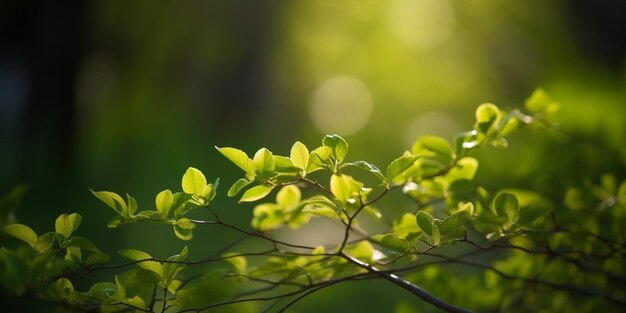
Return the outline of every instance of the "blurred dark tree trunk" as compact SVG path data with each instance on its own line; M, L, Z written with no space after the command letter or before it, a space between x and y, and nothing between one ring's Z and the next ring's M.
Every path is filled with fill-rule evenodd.
M18 141L15 148L18 156L17 163L19 179L27 179L33 175L34 168L43 168L52 173L58 174L68 170L72 160L75 124L75 80L79 63L83 54L83 40L85 16L87 5L85 1L68 2L46 1L41 2L15 1L10 4L2 5L1 21L3 49L11 51L18 56L25 79L25 100L23 104L21 120L18 124Z

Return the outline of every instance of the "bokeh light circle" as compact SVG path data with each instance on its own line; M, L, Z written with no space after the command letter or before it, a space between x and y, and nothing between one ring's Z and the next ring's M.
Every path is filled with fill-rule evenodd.
M373 99L370 91L366 85L361 81L355 78L346 76L340 76L332 78L321 83L317 88L313 96L311 108L311 117L316 128L325 133L334 133L342 135L348 135L356 133L366 125L370 118L373 108Z

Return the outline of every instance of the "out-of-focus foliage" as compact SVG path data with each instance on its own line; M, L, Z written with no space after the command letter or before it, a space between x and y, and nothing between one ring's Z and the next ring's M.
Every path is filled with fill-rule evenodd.
M119 254L129 260L116 265L97 265L110 259L89 240L75 234L82 221L80 213L64 214L57 218L54 231L39 235L27 225L13 223L3 227L4 232L27 245L0 249L0 281L9 294L22 295L30 289L43 299L81 309L97 309L104 312L199 312L213 310L230 312L285 311L316 292L342 283L376 279L395 285L416 297L410 302L425 310L437 308L451 312L526 312L530 311L619 312L626 304L625 236L622 227L626 220L626 180L619 180L612 174L589 178L585 185L567 190L558 201L553 201L540 191L477 182L480 160L472 156L483 147L507 148L509 135L519 128L536 128L540 132L560 131L553 116L560 106L543 89L537 89L525 103L528 114L518 110L504 111L489 102L476 108L474 128L457 136L453 143L436 136L419 136L410 151L405 151L382 169L365 160L349 161L347 140L338 135L325 135L320 146L313 149L298 141L284 157L262 147L251 157L238 148L222 147L216 150L242 170L244 177L234 182L227 192L229 197L239 197L239 203L263 201L275 191L275 201L263 202L254 206L250 229L226 221L221 215L229 209L214 205L220 180L210 184L201 170L191 167L183 174L180 193L167 189L156 194L154 210L140 210L136 199L105 190L91 192L116 213L107 225L112 229L127 224L164 224L172 226L177 238L190 242L197 227L219 227L244 236L227 245L213 238L195 238L207 245L220 245L219 252L190 259L188 246L169 258L157 258L140 247L120 250ZM323 219L338 230L331 242L303 243L297 239L305 232L328 232L328 227L311 223ZM83 279L103 270L117 271L108 280L95 282L85 289L75 287ZM405 196L406 201L389 205L383 201L395 192ZM396 312L411 311L414 305L398 302ZM192 211L201 211L202 218L192 218Z

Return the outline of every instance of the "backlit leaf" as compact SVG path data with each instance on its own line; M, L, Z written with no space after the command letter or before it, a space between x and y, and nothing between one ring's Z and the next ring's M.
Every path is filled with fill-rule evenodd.
M391 183L395 178L402 174L413 165L413 163L421 156L415 155L405 155L407 156L402 156L392 161L388 167L385 175L387 183Z
M331 147L331 155L338 163L342 163L346 156L348 151L348 144L341 136L334 134L330 135L326 135L322 140L323 146Z
M265 148L260 148L256 153L252 161L257 175L263 178L268 178L272 176L275 170L275 161L272 152Z
M25 225L21 224L12 224L4 227L3 230L6 233L14 237L27 243L33 248L35 247L35 243L37 242L38 238L35 232L29 227Z
M233 197L238 194L241 190L243 188L253 182L248 180L245 179L245 178L241 178L235 182L230 188L227 193L227 194L229 197Z
M81 222L82 218L78 213L73 213L69 215L67 214L63 214L59 216L56 220L55 225L55 231L65 237L65 239L69 238L74 231L78 228Z
M133 249L125 249L119 251L119 254L128 258L134 261L142 261L136 264L140 267L149 270L155 273L161 277L163 272L161 263L154 261L143 261L145 260L154 259L151 255L145 252L139 250Z
M252 202L263 198L269 194L272 191L273 187L268 187L263 185L259 185L249 189L244 193L239 201L240 202Z
M166 218L170 215L170 211L174 202L174 198L172 193L171 190L167 189L167 190L162 191L158 194L157 195L155 200L157 209L161 214L162 217Z
M90 191L99 199L113 209L119 214L124 216L128 216L126 212L127 212L127 208L126 204L123 199L117 194L113 192L107 191L96 191Z
M190 194L196 194L201 192L207 184L207 181L203 173L199 170L190 166L185 173L182 178L182 188L185 193Z
M294 165L295 166L301 169L306 170L309 158L309 151L305 145L297 140L292 147L290 153L290 158Z
M235 148L227 147L220 148L216 147L217 150L221 153L228 159L240 168L244 170L249 176L251 178L255 177L255 168L253 164L251 159L248 157L246 153L240 150Z

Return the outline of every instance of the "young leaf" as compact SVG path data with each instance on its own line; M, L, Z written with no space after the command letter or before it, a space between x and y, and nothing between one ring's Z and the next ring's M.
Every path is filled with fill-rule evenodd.
M405 213L396 224L394 221L393 232L401 237L405 238L411 233L416 233L420 232L420 228L418 228L415 214Z
M394 179L403 173L412 166L415 161L421 156L418 155L410 155L406 156L402 156L398 158L391 162L387 169L385 177L387 183L391 183Z
M35 249L38 253L42 253L48 250L52 247L54 242L55 234L54 232L49 232L39 237L35 243L34 247Z
M179 263L163 263L163 281L165 285L169 285L169 284L175 277L184 267L186 265ZM169 257L167 261L175 261L179 262L185 260L188 254L188 250L187 246L184 246L180 253L176 255Z
M525 102L525 107L529 112L534 114L541 113L545 112L553 101L552 97L548 94L541 88L537 88L533 93Z
M4 227L3 230L6 233L16 238L25 242L30 245L34 250L35 244L37 242L38 238L35 232L29 227L25 225L21 224L12 224Z
M201 192L206 185L207 181L203 173L199 170L190 166L185 173L182 178L182 188L185 193L190 194L196 194Z
M119 251L119 254L128 258L134 261L142 261L136 264L140 267L149 270L155 273L160 277L162 277L162 264L158 262L154 261L146 261L144 260L154 259L151 255L145 252L139 250L133 249L125 249Z
M268 187L263 185L259 185L249 189L244 193L239 201L240 203L243 202L252 202L263 198L269 194L273 188L274 187Z
M433 234L433 229L435 226L433 217L428 213L423 211L419 211L416 215L416 222L420 229L425 233L432 236Z
M363 186L363 184L359 182L354 180L351 176L340 174L332 174L330 182L330 189L333 194L340 202L344 203L348 201L352 197L353 193L358 192Z
M384 181L385 177L382 173L380 169L374 165L365 161L357 161L353 162L344 164L347 166L355 166L362 169L367 171L373 174L382 181Z
M357 244L350 247L345 250L351 256L364 262L371 263L373 259L374 248L370 242L366 240L362 240Z
M95 191L91 190L92 194L102 201L117 212L119 214L126 217L130 217L127 213L127 208L126 204L122 198L117 194L113 192L105 191Z
M294 175L301 171L300 170L300 169L296 167L295 166L292 161L288 158L283 156L273 155L275 165L274 167L274 171L276 172Z
M195 229L196 226L190 219L186 218L182 218L178 220L177 220L174 225L174 230L177 237L182 240L191 240L193 236L192 230Z
M493 104L489 103L485 103L480 105L476 110L475 114L476 118L476 122L475 126L477 130L484 134L486 134L493 126L497 126L501 116L501 113L498 107Z
M281 188L281 190L277 193L276 198L276 203L282 207L286 207L295 205L299 203L301 198L301 194L300 190L297 186L293 185L288 185Z
M275 163L272 152L265 148L260 148L256 153L252 161L255 169L255 173L262 178L268 178L274 174L275 168Z
M232 162L236 165L242 169L248 174L249 178L255 178L255 168L251 159L247 155L246 153L238 149L227 147L220 148L216 147L216 149Z
M467 219L467 214L465 211L461 211L449 216L443 220L441 224L440 231L443 236L450 234L463 226Z
M315 149L311 151L306 169L306 173L310 173L328 166L327 163L332 151L331 147L323 146Z
M385 248L389 249L396 253L406 253L409 249L409 244L405 239L393 234L388 234L383 237L380 241L380 245L384 247Z
M518 220L519 214L519 205L518 200L516 196L510 193L504 192L500 192L494 199L493 204L493 208L497 215L506 217L506 222L504 226L507 228Z
M239 256L238 257L236 253L226 253L221 256L229 263L233 266L237 274L238 273L246 273L247 269L247 259L243 256Z
M160 215L164 218L168 218L169 214L170 216L170 211L174 203L174 198L172 193L171 190L167 189L163 191L162 191L158 194L157 195L155 201L157 210L162 214Z
M343 138L335 134L330 135L326 135L323 139L322 143L323 145L331 148L331 155L338 163L342 163L346 156L348 151L348 144Z
M59 216L56 220L55 225L55 231L59 234L63 235L65 239L70 238L71 234L78 228L81 222L82 218L80 214L76 213L69 214L63 214Z
M451 147L448 141L440 137L436 136L432 136L426 135L427 136L422 136L417 139L412 148L413 154L421 154L427 151L446 160L451 160L453 152Z
M298 141L292 146L290 153L290 158L293 164L297 167L303 170L306 170L309 158L309 151L305 145Z
M244 178L241 178L235 182L230 188L227 193L227 194L229 197L233 197L239 193L241 189L253 182L251 181L249 181Z

